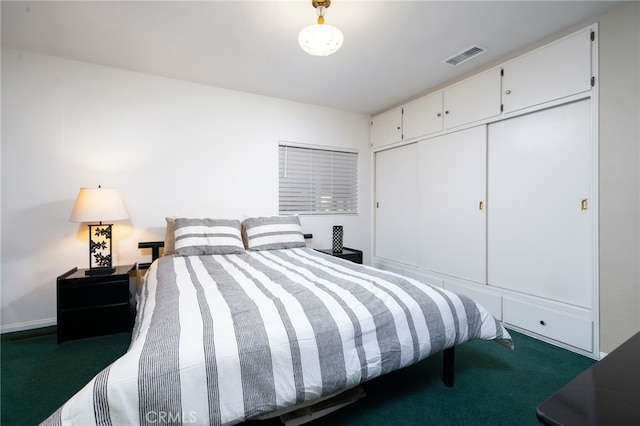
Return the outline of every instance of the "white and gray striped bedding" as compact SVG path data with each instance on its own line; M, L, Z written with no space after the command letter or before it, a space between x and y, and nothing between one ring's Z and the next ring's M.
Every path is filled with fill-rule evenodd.
M494 339L508 346L512 345L510 335L494 317L470 299L388 272L352 263L305 248L297 248L224 255L162 257L151 266L143 287L131 344L127 353L103 371L47 420L45 424L155 424L160 423L231 424L343 390L380 375L417 362L438 351L472 339Z

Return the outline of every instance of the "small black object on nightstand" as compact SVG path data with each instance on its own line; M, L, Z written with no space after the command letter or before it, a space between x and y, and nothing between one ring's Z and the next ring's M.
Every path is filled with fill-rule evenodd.
M333 249L315 249L317 251L337 257L348 260L355 263L359 264L363 264L363 252L359 250L354 249L345 247L343 247L342 251L338 253L334 252Z
M136 278L136 264L115 267L114 273L99 275L85 275L85 270L73 268L57 278L57 339L58 343L68 340L113 333L131 331L132 317L130 306L130 288L131 280Z

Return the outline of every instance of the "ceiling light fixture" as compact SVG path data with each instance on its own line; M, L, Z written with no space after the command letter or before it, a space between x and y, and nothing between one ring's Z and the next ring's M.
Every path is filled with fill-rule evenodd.
M308 26L301 30L299 34L298 41L303 50L314 56L327 56L337 51L342 45L344 38L342 32L334 26L325 24L324 17L326 10L331 5L331 0L312 0L311 2L318 16L317 24Z

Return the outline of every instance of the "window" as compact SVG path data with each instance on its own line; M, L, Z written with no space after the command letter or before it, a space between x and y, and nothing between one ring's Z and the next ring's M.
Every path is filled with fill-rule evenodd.
M358 214L358 153L354 151L338 150L303 146L280 142L279 147L279 210L281 214Z

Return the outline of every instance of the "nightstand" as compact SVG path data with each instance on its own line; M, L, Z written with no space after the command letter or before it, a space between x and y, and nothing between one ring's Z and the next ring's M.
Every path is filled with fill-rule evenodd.
M132 323L132 315L130 307L130 286L136 278L136 264L131 265L117 266L115 271L111 274L99 275L85 275L85 269L74 268L57 278L57 337L58 343L68 340L112 333L130 331Z
M338 253L334 253L332 249L315 249L317 251L337 257L348 260L355 263L359 264L363 264L363 252L359 250L343 247L342 252Z

